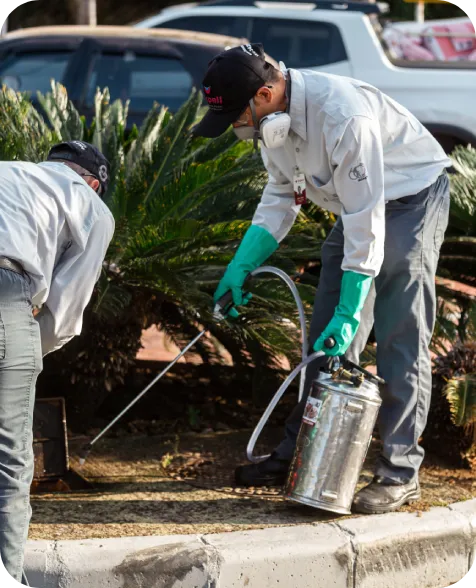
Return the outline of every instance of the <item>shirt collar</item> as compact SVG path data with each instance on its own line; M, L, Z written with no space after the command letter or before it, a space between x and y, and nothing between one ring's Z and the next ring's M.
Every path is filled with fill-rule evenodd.
M299 71L292 69L288 69L291 79L291 98L289 112L291 119L291 129L305 141L307 138L306 111L305 83L302 75Z

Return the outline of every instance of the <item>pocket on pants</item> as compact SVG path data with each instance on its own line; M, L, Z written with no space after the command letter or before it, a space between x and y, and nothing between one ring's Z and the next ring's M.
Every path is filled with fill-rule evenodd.
M0 311L0 360L3 360L5 357L6 347L5 330L3 320Z

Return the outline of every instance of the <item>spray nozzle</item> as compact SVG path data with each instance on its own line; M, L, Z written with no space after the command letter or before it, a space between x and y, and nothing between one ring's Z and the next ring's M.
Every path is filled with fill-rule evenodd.
M92 449L92 445L93 444L89 443L83 447L80 452L79 457L79 463L80 467L82 467L87 459Z

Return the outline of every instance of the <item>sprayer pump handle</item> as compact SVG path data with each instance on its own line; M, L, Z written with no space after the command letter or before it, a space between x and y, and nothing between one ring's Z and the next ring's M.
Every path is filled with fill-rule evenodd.
M233 301L232 290L228 290L216 303L223 311L229 310L229 309L232 305Z
M216 303L217 306L219 306L225 316L234 305L233 302L233 295L231 290L228 290ZM251 274L248 274L242 286L248 285L252 278Z

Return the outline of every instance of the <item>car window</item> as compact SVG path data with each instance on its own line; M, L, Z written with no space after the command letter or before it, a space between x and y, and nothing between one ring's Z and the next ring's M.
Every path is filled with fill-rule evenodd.
M14 91L30 92L36 95L36 90L46 94L51 88L49 80L62 81L67 66L72 53L68 51L61 52L38 52L20 53L10 56L0 67L0 83L12 88Z
M132 51L118 53L103 53L96 58L88 84L86 103L89 107L93 105L95 92L97 87L108 87L112 99L130 100L130 107L131 111L147 112L155 101L168 107L172 110L177 110L189 96L193 85L193 78L178 59L140 55Z
M161 28L169 28L202 32L206 32L220 34L229 36L233 36L235 27L236 19L235 17L217 16L190 16L170 20L158 26Z
M342 61L347 59L345 48L338 27L330 23L312 22L301 20L276 19L268 18L255 18L253 24L251 39L255 43L259 42L263 44L265 51L276 60L284 62L287 67L298 68L304 68L322 66Z

